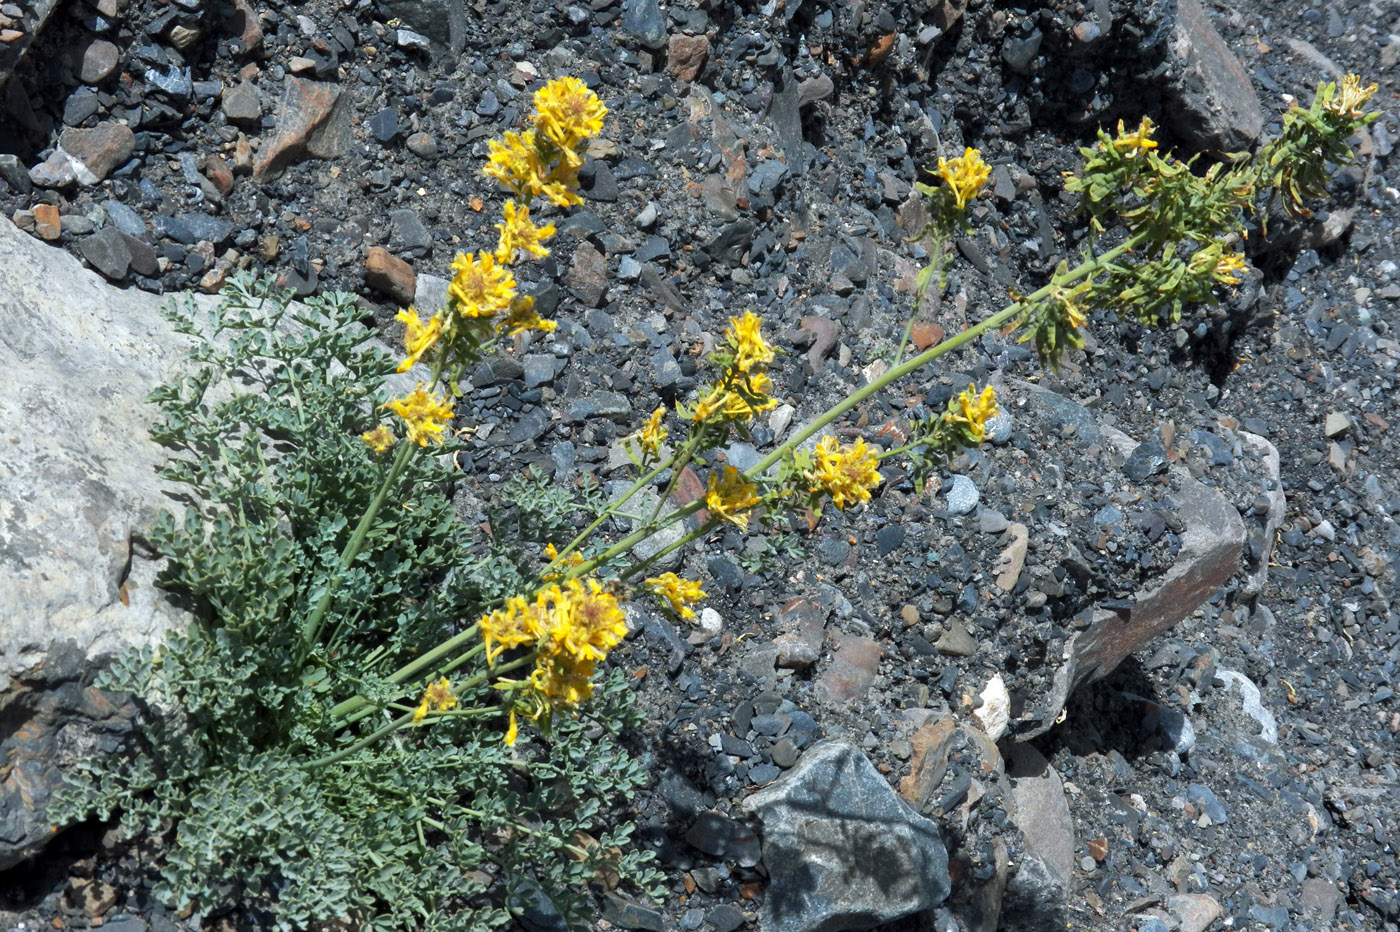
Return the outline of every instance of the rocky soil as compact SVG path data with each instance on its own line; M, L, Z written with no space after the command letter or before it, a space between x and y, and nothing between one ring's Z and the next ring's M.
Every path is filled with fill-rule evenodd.
M892 786L940 829L951 897L913 896L903 927L939 929L1400 929L1397 859L1400 620L1390 602L1400 564L1396 319L1400 282L1392 172L1400 9L1377 0L1129 0L812 2L454 0L167 0L34 1L1 5L0 205L19 228L70 251L112 282L150 291L216 290L233 268L266 269L295 291L354 290L390 340L399 305L436 306L454 252L491 240L498 195L480 174L488 139L518 125L542 79L578 74L612 110L583 170L585 206L570 212L530 288L559 329L480 369L460 415L478 428L456 497L462 515L479 521L506 477L533 465L563 484L628 477L617 441L658 404L684 400L705 376L703 357L733 312L755 309L785 352L773 369L783 405L727 458L738 466L881 371L900 338L922 254L911 184L938 156L976 145L995 169L945 293L920 309L919 346L988 316L1080 248L1085 231L1061 180L1098 127L1151 115L1180 152L1237 151L1276 131L1281 109L1348 70L1380 83L1374 123L1312 224L1276 220L1248 237L1252 274L1226 301L1159 330L1098 312L1088 348L1046 373L1022 346L992 337L858 409L840 431L886 445L972 380L997 383L1007 410L987 447L961 457L926 491L892 468L870 509L720 535L683 558L676 571L705 579L709 607L690 629L638 610L637 633L615 657L635 678L653 728L640 739L657 782L634 806L673 886L669 900L651 907L600 894L598 928L730 930L756 924L761 902L776 895L774 811L754 792L809 766L854 794ZM152 902L135 852L85 827L0 877L0 908L12 928L204 929L215 917L174 917ZM861 899L853 882L847 907L867 926L903 915ZM802 902L789 929L817 928Z

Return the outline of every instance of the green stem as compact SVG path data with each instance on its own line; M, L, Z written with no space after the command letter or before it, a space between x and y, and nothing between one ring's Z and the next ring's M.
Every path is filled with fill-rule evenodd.
M875 380L857 390L801 429L757 464L745 472L745 477L751 480L760 476L791 450L801 444L824 427L892 383L951 351L1012 320L1024 307L1049 295L1051 287L1075 281L1097 271L1105 264L1138 246L1147 239L1146 234L1138 234L1100 256L1088 260L1019 301L1005 308L998 313L885 372Z
M414 712L408 712L393 719L370 734L356 741L345 748L303 765L305 769L312 769L336 763L406 726L413 724ZM492 675L502 674L535 661L535 653L531 653L477 675L453 687L454 694L458 694L473 686L478 685Z
M556 569L565 558L582 544L588 537L634 495L663 471L676 461L676 454L669 459L659 464L650 471L637 479L621 498L607 508L563 549L558 552L556 556L542 572L546 575Z
M388 681L395 684L401 684L423 670L432 667L437 661L478 636L478 627L475 623L468 628L444 642L388 676ZM351 713L372 704L369 700L361 696L353 696L330 709L330 715L334 718L345 718Z
M718 519L711 518L699 527L689 532L651 556L633 565L622 572L619 577L624 582L676 550L705 535L718 523Z

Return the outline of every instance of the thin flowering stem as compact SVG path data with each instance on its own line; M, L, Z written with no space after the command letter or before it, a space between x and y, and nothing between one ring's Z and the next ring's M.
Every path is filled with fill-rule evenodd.
M649 557L637 562L620 573L618 578L624 582L640 573L649 567L673 552L706 535L716 526L720 523L718 519L712 517L694 530L689 532Z
M375 743L387 736L405 727L414 724L414 712L410 711L399 716L345 748L305 764L303 769L314 769L340 761ZM535 657L532 653L503 664L475 676L453 687L453 693L458 694L485 681L489 676L498 675L534 662Z
M474 624L433 648L388 676L387 681L396 684L401 684L424 670L432 668L440 659L451 654L458 648L478 638L478 626ZM334 706L330 711L330 715L335 718L345 718L353 712L371 704L369 700L359 696L355 696ZM478 643L462 656L471 656L485 648Z
M673 464L679 454L673 454L672 458L660 463L644 475L638 478L633 484L618 500L607 507L582 531L566 546L560 550L551 562L543 570L546 575L560 566L567 556L575 550L591 536L593 532L617 512L636 493ZM576 574L566 574L567 578L573 578Z

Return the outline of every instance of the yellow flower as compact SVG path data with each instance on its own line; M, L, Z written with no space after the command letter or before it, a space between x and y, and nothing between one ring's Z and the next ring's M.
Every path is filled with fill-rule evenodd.
M1158 147L1158 143L1151 138L1154 128L1151 119L1143 117L1137 130L1130 134L1126 132L1124 122L1120 120L1118 124L1118 135L1112 142L1112 146L1115 152L1128 158L1133 158L1138 154Z
M1243 257L1237 252L1223 253L1216 262L1211 273L1212 277L1222 284L1233 285L1239 284L1240 280L1237 273L1244 272L1249 268Z
M706 508L720 520L732 523L747 530L749 517L747 512L760 501L756 484L747 482L735 467L727 465L710 475L706 497Z
M518 595L507 599L503 607L485 615L478 621L478 631L482 636L488 665L494 665L495 659L505 650L534 642L538 636L539 630L534 608Z
M531 117L535 127L560 148L573 149L582 141L601 132L604 118L608 111L595 94L577 77L563 77L548 83L534 94L535 114Z
M452 263L454 276L448 287L449 298L464 317L485 317L509 310L515 295L516 283L509 269L499 265L491 254L459 253Z
M419 383L415 391L400 399L396 399L382 406L391 409L404 420L409 440L425 447L430 440L437 443L443 443L443 431L453 414L451 401L445 397L431 396L424 390L423 383Z
M712 386L708 393L700 399L690 417L691 421L702 422L714 419L730 421L748 421L761 412L777 407L777 401L768 394L773 386L767 374L759 372L742 378Z
M643 462L659 456L661 445L669 433L662 423L666 410L665 406L660 406L655 409L641 429L627 439L631 442L635 442L643 452Z
M566 569L581 565L586 561L583 555L578 549L569 552L563 563L562 568ZM552 564L557 560L559 555L556 546L552 543L548 543L545 547L543 552L545 557ZM562 575L558 572L551 572L542 576L546 580L557 579Z
M940 156L937 172L947 185L954 196L958 210L964 210L969 201L977 197L990 177L990 169L982 159L979 151L967 146L963 155L950 161Z
M503 741L508 747L513 747L518 737L518 725L515 710L511 710L509 717L509 725Z
M815 468L806 476L814 485L830 494L833 503L842 511L848 503L864 503L870 500L872 491L883 480L878 470L878 455L859 437L853 444L842 446L833 436L823 436L815 448Z
M593 688L592 677L596 669L596 662L565 653L540 656L529 680L531 687L537 692L554 708L575 708L591 697Z
M518 196L523 197L539 194L543 178L547 171L539 151L534 130L523 133L506 132L503 140L489 140L488 145L490 153L484 173Z
M362 442L377 454L382 454L394 446L396 439L390 428L386 425L381 424L372 430L364 432L361 436Z
M422 721L427 715L430 709L441 712L449 711L458 704L458 699L451 689L451 682L444 676L440 680L430 683L426 688L419 705L412 716L415 723Z
M725 333L726 338L735 352L734 368L741 372L747 372L753 367L766 365L775 359L775 351L761 336L762 319L752 312L747 312L741 317L730 317L730 326Z
M401 373L407 371L417 364L424 353L438 342L442 330L443 322L440 314L436 313L426 321L421 321L415 308L411 307L405 311L400 311L395 319L405 324L406 330L404 338L405 350L408 355L398 366L396 371Z
M552 223L537 227L530 219L528 206L518 206L514 200L507 200L503 211L504 223L495 225L500 235L494 257L497 262L506 265L513 264L518 253L523 251L537 258L548 256L550 251L540 244L554 235L556 231Z
M554 332L558 326L556 321L542 319L534 309L535 298L527 295L517 297L512 300L508 315L497 323L497 329L513 335L530 330L536 330L546 333Z
M667 572L658 577L645 579L645 583L657 597L666 599L673 614L683 619L693 619L697 613L689 606L706 597L701 582L683 579L673 572Z
M557 207L564 208L583 204L583 199L576 193L579 186L578 172L582 161L566 160L556 165L536 186L536 192L546 197ZM571 150L565 150L565 154L572 155Z
M973 443L981 443L985 438L986 422L998 415L999 411L993 387L989 385L978 395L974 385L969 384L968 388L949 401L948 409L943 415L943 420L951 425L961 426Z
M1365 116L1364 105L1378 89L1378 85L1374 83L1365 88L1361 87L1359 76L1352 74L1347 74L1342 78L1339 90L1323 105L1325 109L1339 116L1354 120Z

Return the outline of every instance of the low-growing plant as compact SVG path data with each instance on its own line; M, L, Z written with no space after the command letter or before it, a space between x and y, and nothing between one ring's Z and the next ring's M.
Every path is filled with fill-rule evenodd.
M197 373L154 393L163 415L154 435L176 452L164 474L189 489L185 514L165 516L149 539L170 566L163 582L200 611L187 633L114 662L101 683L136 696L145 725L129 755L85 764L51 812L60 825L94 813L167 840L158 894L176 907L249 910L281 930L343 924L381 929L496 928L523 911L583 921L590 883L658 895L660 875L630 843L623 803L647 778L627 744L641 720L621 671L597 672L627 633L627 600L646 592L657 609L684 621L706 595L701 582L652 568L718 527L773 523L768 551L801 552L780 518L864 505L882 484L881 461L907 457L919 479L985 438L999 405L992 387L969 385L940 410L915 414L899 447L840 441L822 429L891 383L996 327L1019 333L1049 365L1083 342L1082 331L1097 310L1168 321L1234 283L1247 264L1233 239L1280 194L1293 215L1326 190L1327 165L1347 158L1346 139L1374 117L1363 112L1370 89L1349 76L1285 116L1279 140L1204 170L1161 153L1150 122L1100 137L1068 180L1094 230L1081 262L982 322L906 360L902 340L891 368L801 427L744 471L724 462L719 452L777 403L768 371L779 355L752 312L731 317L706 387L675 409L660 407L623 443L637 468L634 482L616 497L593 486L568 494L535 472L513 478L486 534L456 516L445 493L458 477L454 459L471 427L451 426L464 375L509 334L549 329L515 279L523 261L545 255L555 228L530 217L536 197L562 209L576 204L581 147L601 129L606 108L579 80L564 77L537 91L531 129L492 141L486 174L509 191L494 251L458 255L446 305L425 320L414 307L400 313L406 353L397 362L375 346L351 295L327 295L297 307L263 281L237 276L208 315L187 299L169 311L176 328L194 337ZM920 283L929 287L951 259L945 245L989 177L978 152L939 165L941 185L920 187L932 200L930 264ZM681 476L696 469L706 478L704 494L677 505ZM428 370L425 380L384 400L396 374ZM665 546L638 546L681 523Z

